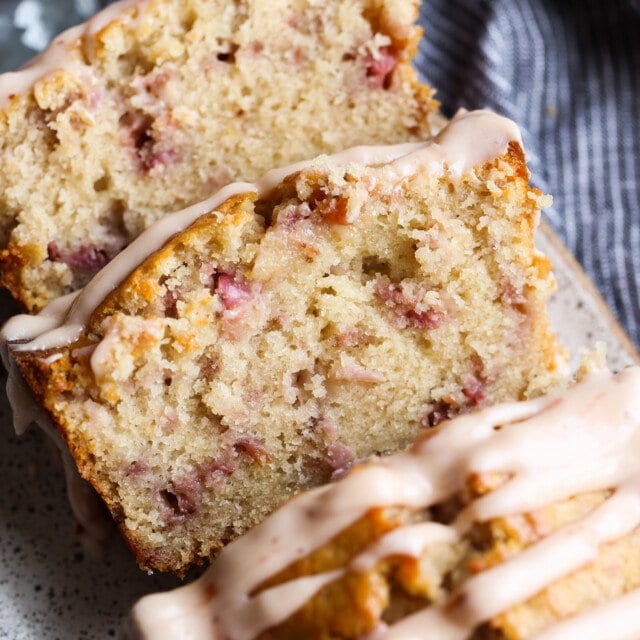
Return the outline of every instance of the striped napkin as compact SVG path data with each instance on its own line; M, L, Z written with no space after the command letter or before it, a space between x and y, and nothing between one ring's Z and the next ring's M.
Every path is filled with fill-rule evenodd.
M554 196L554 207L546 212L553 226L589 273L634 340L640 346L640 3L626 0L423 0L420 19L425 31L416 63L421 75L439 89L438 96L449 116L461 106L468 108L488 107L505 114L520 124L535 185Z

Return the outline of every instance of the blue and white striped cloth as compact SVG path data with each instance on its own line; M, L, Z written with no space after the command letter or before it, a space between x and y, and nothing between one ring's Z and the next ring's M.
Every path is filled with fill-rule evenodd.
M416 63L421 74L436 88L445 111L450 115L462 106L469 108L489 107L517 121L521 125L535 184L555 197L554 207L546 213L554 227L584 266L639 346L640 334L640 0L422 0L421 19L425 32ZM109 0L0 0L0 69L15 67L34 52L29 51L69 24L84 18ZM9 32L15 26L20 27L19 42Z
M417 63L418 69L437 89L445 112L452 114L460 105L468 108L489 107L514 119L521 126L534 184L555 197L554 207L546 212L552 224L588 272L635 341L640 346L640 3L627 0L423 0L420 19L425 31Z

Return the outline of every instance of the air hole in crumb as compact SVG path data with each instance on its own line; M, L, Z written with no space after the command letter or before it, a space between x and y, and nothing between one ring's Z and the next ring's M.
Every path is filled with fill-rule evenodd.
M181 493L175 493L167 489L165 489L160 491L160 496L167 509L172 512L177 522L178 521L182 521L184 517L195 512L195 506L189 498Z
M128 51L117 57L117 63L119 68L124 75L128 76L136 73L140 75L145 75L153 69L153 62L146 59L141 55Z
M334 337L335 333L335 329L332 324L326 324L321 328L320 333L320 340L326 340Z
M109 188L110 184L110 180L107 175L103 175L102 177L95 181L93 187L96 192L101 192L105 191Z
M296 390L296 398L293 403L292 407L297 408L306 403L311 399L312 395L310 391L305 386L310 384L313 373L307 369L303 369L292 374L291 379L291 384Z
M110 209L110 219L115 220L118 231L124 236L128 235L124 218L125 213L127 209L124 201L120 200L116 200L111 203Z
M180 299L181 292L178 288L172 289L167 288L166 291L161 298L161 303L163 311L166 317L175 319L179 319L179 314L177 304Z
M126 129L133 145L139 151L150 145L153 141L152 130L154 119L149 115L137 110L125 112L119 119L120 125Z
M167 490L162 490L160 493L162 499L167 507L173 511L176 515L180 514L180 509L177 496L171 492Z
M187 33L191 31L197 19L197 14L192 11L182 18L181 22L181 26L185 33Z
M239 47L235 43L230 43L228 51L224 52L219 52L216 57L219 61L231 64L235 63L235 55Z
M389 276L391 272L391 268L388 262L381 260L376 256L365 256L362 261L362 272L368 276L385 275Z
M225 417L221 414L212 414L211 416L212 422L216 423L217 424L222 428L227 428L222 422L224 418Z

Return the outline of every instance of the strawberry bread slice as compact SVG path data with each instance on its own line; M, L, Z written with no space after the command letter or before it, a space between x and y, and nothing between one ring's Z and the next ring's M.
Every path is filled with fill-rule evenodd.
M270 173L255 184L231 184L210 199L156 223L102 270L65 310L63 303L44 315L16 317L4 331L22 373L65 438L81 472L101 494L144 568L182 572L189 564L202 561L298 491L341 475L356 460L404 448L420 433L447 418L496 401L531 397L556 381L559 351L549 327L544 303L553 285L548 261L534 251L533 236L540 209L549 199L530 186L519 136L513 123L487 111L458 115L432 143L359 148Z
M233 179L253 180L271 168L359 144L384 144L423 139L432 132L437 107L430 88L419 84L410 64L421 32L413 23L417 15L417 0L242 0L129 0L114 4L86 24L59 35L49 50L18 72L0 75L0 282L31 311L42 308L51 299L78 288L151 223L165 214L200 200Z

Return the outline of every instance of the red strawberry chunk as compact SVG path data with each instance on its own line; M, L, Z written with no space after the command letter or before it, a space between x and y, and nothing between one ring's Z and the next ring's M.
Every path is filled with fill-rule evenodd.
M468 379L467 384L463 390L463 393L468 402L468 405L474 407L479 406L486 398L486 393L484 389L485 386L483 381L474 375L471 375Z
M109 262L113 256L117 253L117 248L113 247L99 247L95 245L84 245L74 249L68 248L60 248L53 240L47 247L49 260L66 264L74 270L92 272L96 272Z
M264 463L269 461L270 457L267 449L263 443L253 436L246 434L237 439L234 445L234 449L245 453L251 457L256 462Z
M367 81L370 86L375 89L388 89L390 82L390 76L398 61L398 54L390 47L383 47L378 52L377 58L369 53L365 59L365 65Z
M426 293L424 288L413 283L408 283L404 286L400 283L393 283L387 277L383 277L376 283L375 294L392 310L395 317L395 324L400 328L411 328L429 330L438 328L446 318L444 312L434 309L425 309L422 302Z
M332 468L336 471L346 471L352 466L355 460L355 456L353 451L349 446L337 440L330 443L327 448L327 459Z
M227 309L234 309L248 301L252 298L252 291L249 283L243 280L238 277L223 273L217 276L217 286L216 290L219 295L223 305Z

